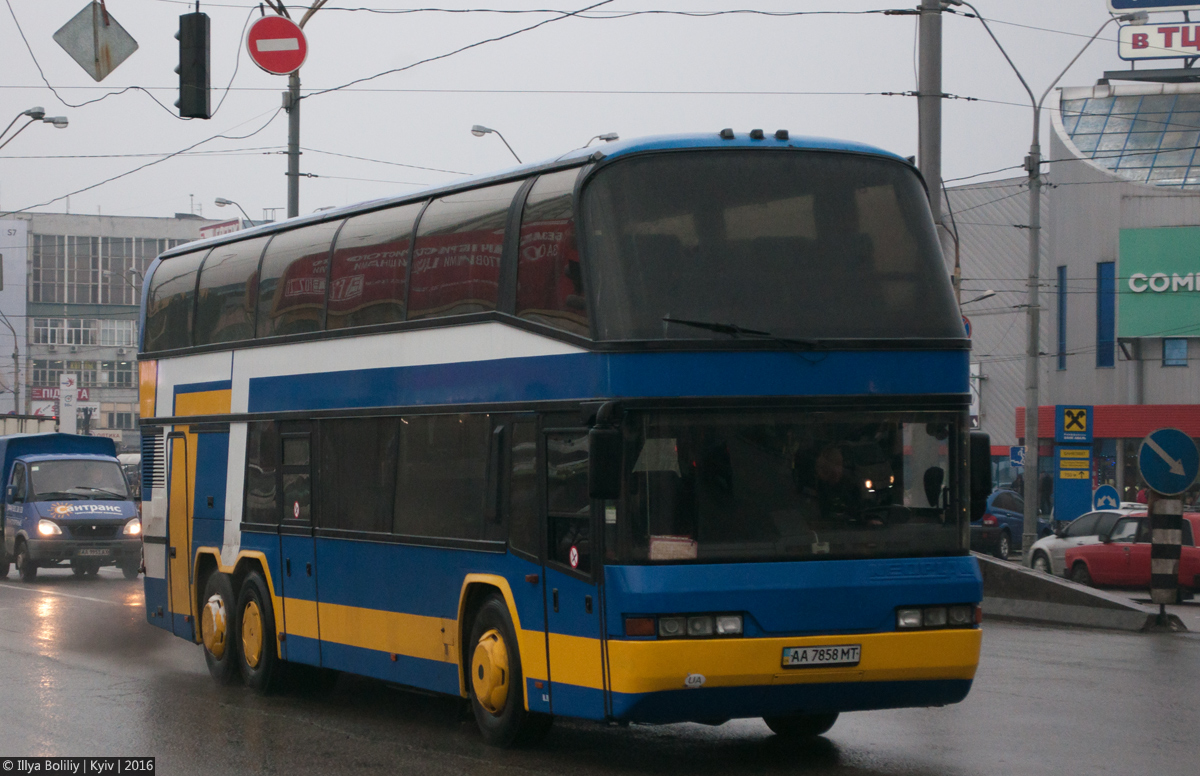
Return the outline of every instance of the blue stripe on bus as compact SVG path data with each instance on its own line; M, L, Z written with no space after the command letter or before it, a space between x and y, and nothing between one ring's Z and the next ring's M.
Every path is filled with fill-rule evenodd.
M171 625L168 619L168 598L166 580L162 578L156 578L144 575L144 586L145 606L147 614L147 621L151 624L167 630L171 630ZM160 610L163 616L157 616Z
M967 394L968 351L941 351L588 353L250 378L248 411L255 412L347 408L584 399L595 397L670 397Z
M232 390L232 380L220 380L218 381L213 381L176 385L174 389L175 394L195 393L222 390Z
M948 705L964 700L972 684L972 680L921 680L915 681L812 683L781 685L685 689L644 694L612 693L613 713L614 718L638 722L663 723L704 720L717 722L728 719L792 714L799 712L851 711Z
M459 677L457 664L430 660L399 654L394 662L388 653L326 641L322 641L320 645L322 666L365 676L453 695L459 695Z
M895 607L978 602L982 599L982 578L975 557L968 556L938 558L816 561L731 564L687 564L663 566L609 566L605 568L607 630L612 637L623 635L625 614L679 614L709 612L746 612L746 637L850 632L885 632L895 630Z
M550 684L552 688L551 703L553 713L572 717L599 720L604 719L604 689L591 688L555 681ZM551 671L553 676L554 668L552 664Z

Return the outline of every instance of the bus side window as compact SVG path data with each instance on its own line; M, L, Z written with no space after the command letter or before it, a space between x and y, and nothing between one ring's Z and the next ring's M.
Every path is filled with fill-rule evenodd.
M392 526L400 420L396 417L371 417L367 418L321 420L319 439L318 493L322 506L317 515L319 527L378 533L390 533Z
M512 549L536 559L540 556L539 547L539 513L537 499L537 450L536 421L524 421L511 424L509 506L509 542Z
M408 320L495 310L497 302L501 257L509 208L523 181L516 181L450 195L434 200L423 214L418 225L409 292Z
M402 535L457 539L483 539L485 501L490 432L490 418L482 414L407 416L401 419L393 533Z
M254 335L254 300L247 291L255 286L251 280L257 271L259 260L269 237L260 237L255 239L219 246L211 252L201 268L195 327L195 345L200 345L252 339Z
M586 431L547 433L546 442L547 485L547 559L583 573L590 573L592 564L591 503L588 493L588 439Z
M350 218L337 236L328 292L326 328L331 329L403 321L405 316L407 272L414 225L424 203L415 203Z
M516 313L519 317L585 336L590 336L573 212L573 191L579 172L574 169L541 176L531 190L525 203L520 231L517 274Z
M280 518L277 495L278 477L279 428L275 421L258 421L248 423L246 466L245 509L243 521L252 524L279 524Z
M256 337L264 337L321 330L325 303L325 286L332 242L341 222L331 221L277 234L268 246L261 263L258 291Z
M196 282L201 263L209 252L197 251L160 262L149 281L150 287L146 303L146 317L143 352L181 348L191 346Z

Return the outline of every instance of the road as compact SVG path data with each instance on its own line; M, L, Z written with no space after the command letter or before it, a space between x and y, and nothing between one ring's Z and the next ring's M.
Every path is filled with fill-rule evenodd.
M732 773L760 774L1194 774L1200 743L1200 633L1148 635L986 623L982 661L971 696L956 707L845 714L825 738L803 747L777 740L760 720L740 720L717 727L689 725L615 727L560 721L544 744L533 750L497 751L482 745L460 701L410 693L373 681L342 676L330 691L295 690L263 699L238 686L218 687L208 677L200 649L145 623L140 580L127 583L116 570L104 569L97 580L75 580L68 571L42 571L33 586L0 579L0 756L155 756L161 774L357 774L396 773L430 776L471 773L624 776L631 773L725 776Z

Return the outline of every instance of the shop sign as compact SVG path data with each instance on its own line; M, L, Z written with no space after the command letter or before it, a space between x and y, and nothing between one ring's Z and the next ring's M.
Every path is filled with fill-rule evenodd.
M57 401L61 390L57 387L34 387L32 390L31 400L44 400ZM78 402L86 402L90 401L90 388L77 388L77 398Z
M1120 26L1118 33L1118 53L1120 58L1127 61L1133 61L1157 59L1190 58L1200 55L1200 24L1177 23L1130 25Z
M1200 9L1200 5L1193 0L1108 0L1108 7L1111 12L1118 14L1141 11L1145 11L1153 13L1162 12L1182 11Z
M1200 336L1200 227L1120 229L1117 291L1118 336L1123 338Z

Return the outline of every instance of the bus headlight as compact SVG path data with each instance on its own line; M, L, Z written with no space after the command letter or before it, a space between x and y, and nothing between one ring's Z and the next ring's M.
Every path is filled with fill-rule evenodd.
M719 615L715 617L716 631L717 635L740 635L743 631L743 621L741 615Z
M126 535L140 535L142 530L140 519L136 518L133 518L124 525L123 532Z
M38 521L37 529L38 533L43 536L61 535L63 530L55 523L46 519L42 519Z
M658 628L659 636L666 638L676 638L685 636L687 632L687 618L683 617L660 617L658 621Z
M921 609L901 609L897 611L897 627L901 629L908 629L919 628L922 623L922 614Z

